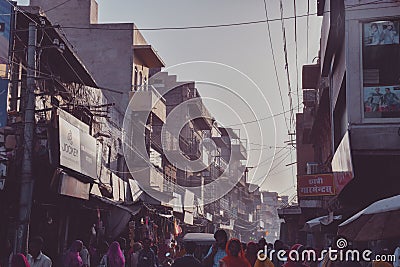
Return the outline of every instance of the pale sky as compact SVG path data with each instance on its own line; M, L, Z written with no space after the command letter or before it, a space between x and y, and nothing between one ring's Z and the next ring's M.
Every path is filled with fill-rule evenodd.
M248 166L260 166L251 170L249 175L254 175L253 181L263 181L271 166L272 161L268 160L274 153L273 147L277 146L277 154L270 174L262 185L263 190L274 191L291 196L295 195L296 165L284 166L297 160L294 149L291 156L289 147L281 148L289 138L283 115L275 116L276 130L275 135L273 119L262 120L258 123L247 123L272 116L267 101L273 114L283 113L268 36L267 23L249 25L202 29L141 31L145 38L158 51L172 74L178 74L178 80L193 80L217 83L224 87L201 83L198 88L213 116L222 124L228 126L246 121L245 125L232 127L240 129L241 137L248 140L249 158ZM262 20L266 19L263 0L204 0L200 1L186 0L148 0L144 1L124 0L97 0L99 7L99 23L134 22L139 29L194 26L235 23ZM310 11L308 33L308 59L307 53L307 13L308 0L296 0L297 16L304 16L297 19L297 57L299 93L301 93L301 65L310 64L318 54L321 18L316 16L316 0L310 0ZM280 18L279 0L267 0L268 13L269 19L279 19L270 23L272 40L285 110L289 110L288 83L285 68L282 28ZM298 106L297 94L296 51L294 26L296 21L292 18L285 21L290 81L293 94L293 108ZM283 0L284 17L294 17L294 0ZM191 63L174 67L174 65L195 61L212 61L220 64L202 63ZM28 1L17 1L22 5L26 5ZM244 76L248 76L257 86ZM289 120L289 112L285 116Z

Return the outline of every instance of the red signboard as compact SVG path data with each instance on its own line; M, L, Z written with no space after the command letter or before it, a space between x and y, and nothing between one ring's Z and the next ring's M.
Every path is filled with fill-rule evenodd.
M335 188L333 174L317 174L313 175L308 175L298 176L298 197L317 196L324 196L335 195Z

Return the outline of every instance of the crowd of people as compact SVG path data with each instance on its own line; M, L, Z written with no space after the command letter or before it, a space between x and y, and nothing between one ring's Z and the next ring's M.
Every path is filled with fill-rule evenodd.
M160 251L150 238L145 238L139 242L134 243L130 249L126 249L126 240L122 238L109 244L105 241L96 247L91 246L87 249L81 240L75 240L64 254L58 259L53 262L42 250L45 241L40 237L33 237L29 243L29 254L26 256L22 254L9 255L6 263L0 261L0 267L49 267L53 266L68 267L360 267L364 266L371 267L400 267L400 246L397 250L397 261L393 262L384 261L370 262L366 265L356 261L332 261L327 255L321 260L294 260L289 256L293 251L300 256L304 250L310 251L315 249L300 244L296 244L290 247L277 239L274 244L268 243L263 237L257 242L242 243L239 239L234 238L228 239L227 233L223 230L217 230L214 235L215 243L203 254L199 254L200 246L193 241L183 243L182 247L178 246L175 240L165 246L160 245ZM281 254L276 252L283 252L284 260ZM385 254L390 254L387 250Z

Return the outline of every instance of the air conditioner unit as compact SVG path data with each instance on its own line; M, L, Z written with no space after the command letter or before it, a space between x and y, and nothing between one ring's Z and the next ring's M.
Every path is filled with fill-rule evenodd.
M319 173L319 164L317 163L312 162L308 162L307 165L307 173L308 175L315 174Z

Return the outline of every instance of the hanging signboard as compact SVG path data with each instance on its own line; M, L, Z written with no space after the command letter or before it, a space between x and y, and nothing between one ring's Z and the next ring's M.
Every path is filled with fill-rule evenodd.
M0 0L0 77L7 77L8 67L8 63L9 51L11 34L11 23L13 15L13 8L12 4L8 1L4 0Z
M333 157L332 162L332 169L335 183L336 193L339 194L346 185L353 179L354 175L352 160L351 152L350 139L349 132L347 131L339 145Z
M324 196L335 195L335 188L334 183L333 174L317 174L313 175L306 175L298 176L298 197L315 196Z
M79 121L79 123L74 125L67 121L63 116L63 113L59 113L59 135L60 157L60 165L71 169L94 179L97 179L97 162L96 151L97 153L96 139L80 129L84 126L78 127L74 126L85 123Z

